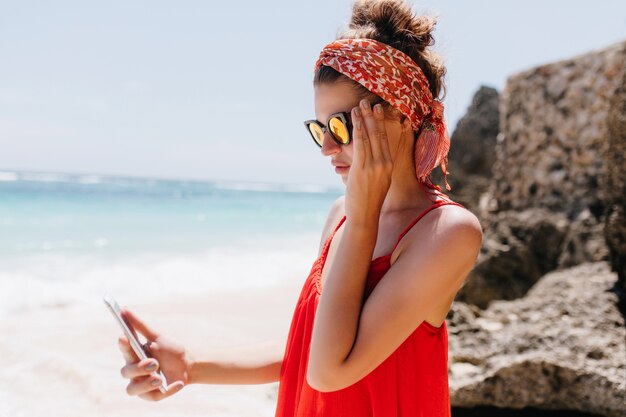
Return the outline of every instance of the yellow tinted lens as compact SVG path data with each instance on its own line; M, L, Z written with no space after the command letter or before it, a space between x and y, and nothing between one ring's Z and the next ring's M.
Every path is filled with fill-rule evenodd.
M347 144L349 139L348 129L341 119L337 118L338 117L333 117L328 123L330 131L335 137L338 140L343 144Z
M321 128L316 124L312 123L308 125L308 127L316 142L321 146L323 141L323 137L324 133L323 133Z

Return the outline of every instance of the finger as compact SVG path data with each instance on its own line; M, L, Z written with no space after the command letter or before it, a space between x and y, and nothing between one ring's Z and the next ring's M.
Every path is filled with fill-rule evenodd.
M121 311L122 316L126 319L131 326L145 336L149 340L153 340L158 337L157 333L149 327L133 313L129 310L124 307Z
M357 114L358 107L355 107L352 111L352 116L354 123L353 130L354 148L353 155L354 153L353 161L352 165L356 168L363 168L365 165L366 157L367 157L364 144L362 136L364 131L362 118Z
M144 359L139 362L127 364L121 368L120 372L123 377L128 379L132 379L137 377L150 375L150 374L158 369L158 362L154 359Z
M372 112L369 101L365 99L361 100L359 105L361 113L361 121L362 123L361 136L365 153L365 165L369 164L372 160L373 155L372 152L372 140L371 133L374 131L371 127L373 121L372 116Z
M378 131L382 133L378 138L378 143L380 151L381 159L388 162L392 162L391 155L389 148L389 140L386 129L385 117L384 110L380 103L375 106L374 112L374 116L377 123ZM380 112L376 112L376 106L380 106Z
M382 113L382 107L379 103L378 105L374 107L372 112L373 126L373 133L369 136L371 136L372 148L373 159L376 161L385 162L385 157L382 149L383 147L383 143L387 141L386 131L386 127L384 123L384 116Z
M364 99L360 103L362 111L366 133L370 147L368 156L371 156L368 161L369 163L381 160L380 141L380 137L381 133L378 125L378 121L376 118L368 100Z
M131 348L130 344L126 335L121 335L118 339L118 344L119 348L122 353L125 360L127 364L132 363L138 362L140 360Z
M139 395L147 393L153 390L157 390L157 392L161 392L158 390L162 383L162 378L157 375L151 375L144 377L139 377L132 380L127 386L126 390L128 395L134 396L135 395Z
M139 395L140 398L145 399L151 401L157 401L168 397L176 393L182 389L186 385L181 381L177 381L167 386L167 393L163 394L158 388L149 392Z

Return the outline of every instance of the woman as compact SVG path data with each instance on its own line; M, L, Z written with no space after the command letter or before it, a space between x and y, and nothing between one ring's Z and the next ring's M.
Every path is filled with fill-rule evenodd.
M280 380L276 416L392 416L401 415L450 416L447 367L447 332L445 319L455 296L475 262L482 240L481 226L473 214L441 192L430 180L430 172L440 164L448 191L446 164L449 141L439 98L445 69L426 47L432 44L433 19L414 15L402 0L356 1L349 30L322 50L314 67L315 110L317 119L304 122L309 132L324 156L328 156L346 186L346 193L332 205L322 236L319 254L304 285L293 316L283 360L253 368L193 361L183 348L153 332L127 310L126 317L149 340L153 359L136 362L124 337L119 340L127 362L121 373L132 380L128 387L129 394L156 401L178 391L187 383L264 383ZM155 378L147 375L160 366L170 384L168 394L161 394L151 383Z

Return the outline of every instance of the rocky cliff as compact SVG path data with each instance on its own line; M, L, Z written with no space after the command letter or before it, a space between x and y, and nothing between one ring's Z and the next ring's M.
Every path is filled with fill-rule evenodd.
M512 409L570 410L608 416L626 416L626 334L624 318L626 251L626 189L624 175L626 152L626 41L576 57L532 68L509 77L501 95L489 88L481 88L452 136L450 159L452 198L468 206L480 219L485 233L478 262L457 297L448 318L450 338L450 375L453 407L491 406Z

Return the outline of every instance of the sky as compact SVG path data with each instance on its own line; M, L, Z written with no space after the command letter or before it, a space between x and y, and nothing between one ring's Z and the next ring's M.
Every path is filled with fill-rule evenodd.
M302 121L314 118L313 66L321 49L349 22L352 0L321 0L310 2L290 0L200 1L119 0L97 1L0 1L0 171L18 170L206 180L241 181L342 186L341 179L307 134ZM438 14L434 50L443 56L447 68L445 114L450 134L470 104L473 95L482 84L503 90L508 76L535 66L565 59L626 40L626 2L609 0L595 2L558 0L494 1L408 1L415 13Z

